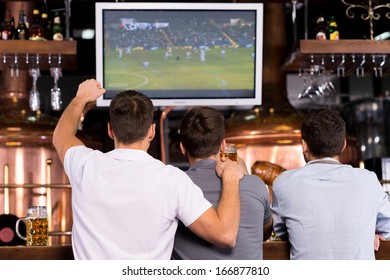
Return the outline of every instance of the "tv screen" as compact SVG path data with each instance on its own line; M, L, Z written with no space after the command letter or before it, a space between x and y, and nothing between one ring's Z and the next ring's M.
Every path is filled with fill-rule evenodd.
M130 89L139 91L150 97L155 106L184 106L205 105L212 106L261 105L262 73L263 4L237 3L114 3L96 3L96 77L103 85L107 92L97 102L97 106L109 106L111 99L119 92Z

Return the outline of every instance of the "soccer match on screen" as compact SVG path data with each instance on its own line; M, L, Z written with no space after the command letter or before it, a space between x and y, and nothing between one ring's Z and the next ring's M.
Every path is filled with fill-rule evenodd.
M105 11L104 18L104 73L105 89L110 90L132 89L143 90L183 89L188 90L194 89L241 90L253 90L255 80L256 14L250 11L183 11L179 13L175 11L117 11Z

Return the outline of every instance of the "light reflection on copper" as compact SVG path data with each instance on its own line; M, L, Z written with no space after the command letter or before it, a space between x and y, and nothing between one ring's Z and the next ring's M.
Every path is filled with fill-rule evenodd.
M286 169L291 169L300 167L306 164L302 155L302 150L300 142L294 144L292 140L288 140L293 144L289 145L271 145L254 144L244 145L238 145L238 154L244 161L247 167L250 169L257 160L269 161L269 162L277 164Z
M60 229L61 231L65 231L67 230L66 227L67 224L66 215L63 214L64 210L67 210L62 208L64 207L63 204L62 205L61 201L66 201L66 198L65 193L62 193L62 200L59 201L59 205L58 210L61 218L60 223Z
M25 162L24 157L24 153L22 149L18 148L16 149L15 158L15 183L18 184L23 184L25 183L24 172L24 164Z
M22 187L15 189L16 202L17 201L24 201L25 199L25 194L24 196L25 191ZM22 217L26 214L27 208L22 207L18 207L18 205L13 206L15 207L14 214L15 212L16 216ZM27 207L30 206L29 204Z
M13 132L17 131L15 132L21 131L21 128L19 127L7 127L7 131Z
M39 199L36 205L43 206L47 205L46 202L46 197L45 188L40 188L41 195L39 195Z
M13 141L8 141L4 144L7 146L22 146L22 143L21 142Z
M6 187L4 189L4 214L9 214L9 189ZM3 173L4 178L3 179L4 185L7 186L9 183L9 166L8 164L4 164Z
M24 153L22 149L20 148L16 148L15 155L15 167L14 165L15 171L15 179L14 179L16 184L24 184ZM22 188L17 188L15 192L16 197L16 201L23 201L24 197L24 189ZM25 215L24 210L24 209L20 207L16 209L16 215L21 217Z
M47 187L49 188L46 188L46 202L48 217L48 226L51 230L52 226L52 192L51 187ZM47 159L46 162L45 167L46 165L46 182L44 182L48 185L51 185L52 181L51 176L51 167L52 161L51 159Z
M292 140L277 140L276 143L279 144L292 144L293 143Z
M289 131L293 129L292 127L284 124L279 125L275 126L275 130L278 131Z
M39 150L39 155L40 155L38 159L36 160L39 160L40 168L39 167L40 174L39 179L40 177L39 182L41 184L47 184L46 171L47 173L46 166L45 149L42 147L40 147Z

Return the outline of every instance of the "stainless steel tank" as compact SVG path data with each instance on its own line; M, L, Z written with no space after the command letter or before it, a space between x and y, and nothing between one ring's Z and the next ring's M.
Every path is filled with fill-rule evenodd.
M352 132L357 137L358 147L362 160L374 158L390 157L390 139L389 135L390 127L390 123L388 119L388 113L390 110L390 97L371 97L369 98L364 98L347 103L341 108L342 115L346 121L348 130Z

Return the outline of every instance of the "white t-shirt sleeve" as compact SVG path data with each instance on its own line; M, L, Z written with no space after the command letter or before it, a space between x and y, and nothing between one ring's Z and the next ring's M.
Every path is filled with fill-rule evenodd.
M64 170L70 181L71 182L77 178L77 174L81 176L83 167L85 163L96 151L92 149L88 148L84 146L76 146L69 148L66 153L64 159Z
M204 196L202 190L196 185L192 181L184 172L183 173L179 180L180 184L178 187L178 218L182 221L185 226L189 226L191 224L202 215L205 211L209 209L212 205Z

